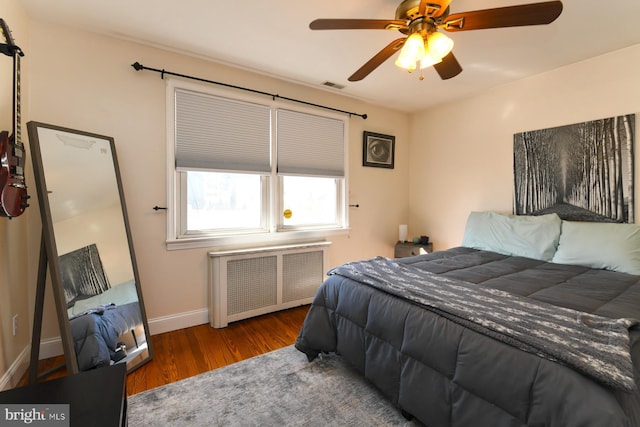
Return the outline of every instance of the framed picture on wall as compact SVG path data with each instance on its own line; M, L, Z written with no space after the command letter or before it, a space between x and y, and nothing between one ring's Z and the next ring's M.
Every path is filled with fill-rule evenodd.
M555 213L565 220L576 221L634 223L634 174L635 114L623 115L556 127L523 132L514 134L514 182L515 188L514 213L521 215L535 215Z
M395 140L395 136L386 135L367 131L363 131L363 166L386 168L394 169L394 164Z

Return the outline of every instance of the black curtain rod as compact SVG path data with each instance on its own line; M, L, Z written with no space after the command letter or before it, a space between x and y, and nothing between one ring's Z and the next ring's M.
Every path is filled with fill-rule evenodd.
M199 81L231 88L268 96L275 100L277 98L306 105L329 110L346 114L350 116L358 116L364 119L367 119L367 114L361 114L338 109L313 103L266 92L229 84L206 79L172 72L164 70L156 69L144 66L138 62L131 65L136 71L147 70L157 72L161 74L161 78L164 79L164 75L171 75Z

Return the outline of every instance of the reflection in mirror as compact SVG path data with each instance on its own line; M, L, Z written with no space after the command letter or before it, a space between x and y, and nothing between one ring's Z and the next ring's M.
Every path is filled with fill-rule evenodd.
M127 363L128 370L134 369L152 358L147 323L129 230L114 144L112 138L30 121L27 126L33 153L34 170L43 219L43 232L47 238L47 254L59 318L64 315L65 330L60 333L72 346L78 370L86 370L115 363Z

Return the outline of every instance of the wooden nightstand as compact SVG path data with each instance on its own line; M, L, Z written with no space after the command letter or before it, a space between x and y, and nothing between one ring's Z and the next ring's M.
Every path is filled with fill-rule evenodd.
M419 244L415 244L411 242L402 242L398 241L394 248L394 257L399 258L418 255L425 253L431 253L433 250L433 246L431 242L425 245Z

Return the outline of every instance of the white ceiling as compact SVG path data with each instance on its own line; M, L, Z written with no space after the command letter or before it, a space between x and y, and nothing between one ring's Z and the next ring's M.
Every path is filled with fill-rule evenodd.
M334 0L312 1L277 0L119 0L99 1L77 0L20 0L32 19L49 21L190 54L316 87L327 81L343 85L342 94L389 107L410 112L473 94L486 89L640 43L640 0L563 0L564 10L556 21L548 25L447 33L455 42L454 52L464 71L456 77L443 82L433 69L424 69L424 81L419 81L417 73L409 74L395 66L393 56L361 82L348 82L347 78L388 43L402 35L395 30L375 30L310 31L308 24L315 18L353 18L394 19L399 0ZM453 0L450 7L452 13L535 2L537 0ZM179 64L150 64L145 65L155 68L179 69ZM611 70L611 77L615 79L615 70Z

